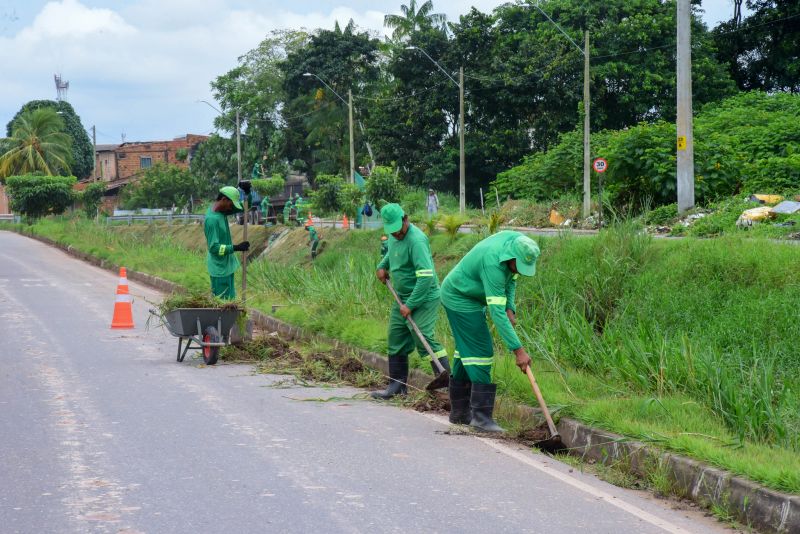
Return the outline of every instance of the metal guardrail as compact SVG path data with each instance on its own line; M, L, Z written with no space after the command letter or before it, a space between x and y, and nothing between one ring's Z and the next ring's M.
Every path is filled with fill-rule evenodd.
M152 224L156 222L167 222L167 224L179 223L186 224L193 222L204 222L205 215L191 214L167 214L165 215L137 215L111 216L106 218L106 224L109 225L116 223L124 223L128 225L136 223Z
M21 222L21 218L19 215L11 214L0 214L0 221L4 221L8 222L19 223Z

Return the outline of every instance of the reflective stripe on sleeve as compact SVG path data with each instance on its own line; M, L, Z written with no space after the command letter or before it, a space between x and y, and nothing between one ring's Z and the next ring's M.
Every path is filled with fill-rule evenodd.
M487 296L486 301L488 305L494 305L505 306L507 302L507 297L503 296Z
M221 245L220 244L218 253L220 256L224 256L225 255L226 245Z
M424 269L423 270L419 270L415 271L416 277L432 277L433 275L433 270L431 269Z

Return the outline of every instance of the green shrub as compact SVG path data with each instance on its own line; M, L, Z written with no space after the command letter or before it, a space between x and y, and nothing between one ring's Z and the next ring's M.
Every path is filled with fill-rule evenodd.
M359 187L354 184L347 183L341 185L338 192L338 202L341 211L349 216L355 221L358 212L362 209L365 200L364 193Z
M405 186L399 178L394 170L388 167L382 166L377 166L372 171L369 178L366 182L366 196L375 203L392 203L399 202L405 190Z
M666 225L668 224L678 217L677 203L673 203L658 207L646 213L644 220L645 224L652 225Z
M761 159L747 165L745 169L745 191L752 194L759 193L771 194L776 193L794 193L800 191L800 153L795 153L785 157L772 157Z
M72 186L76 183L76 177L24 175L22 176L11 176L6 179L6 191L9 198L11 209L32 218L36 218L51 214L60 214L73 204L75 197Z
M82 208L87 218L94 218L98 213L98 208L105 193L106 187L104 183L100 182L95 182L90 184L77 196L82 205Z
M268 198L279 194L284 190L285 184L284 178L278 174L273 174L270 178L262 179L257 179L251 180L252 187L260 196Z
M345 183L344 179L338 176L327 174L318 174L315 181L317 188L309 194L315 210L323 214L335 214L341 211L339 192Z

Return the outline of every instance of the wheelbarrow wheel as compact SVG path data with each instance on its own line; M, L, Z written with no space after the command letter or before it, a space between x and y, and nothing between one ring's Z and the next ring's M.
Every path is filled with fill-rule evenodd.
M202 352L205 365L213 365L217 363L220 346L203 346ZM220 343L221 338L216 328L212 326L208 326L205 330L203 338L203 343Z

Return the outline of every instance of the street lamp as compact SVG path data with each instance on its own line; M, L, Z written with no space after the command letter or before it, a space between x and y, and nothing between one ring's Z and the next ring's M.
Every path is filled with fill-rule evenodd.
M327 83L317 75L309 72L303 74L304 77L313 77L317 79L335 95L346 105L348 106L349 122L349 140L350 162L350 183L354 183L355 171L355 159L354 144L353 121L352 90L348 88L348 100L346 101Z
M459 173L459 208L462 215L465 211L465 157L464 134L464 78L463 65L459 70L459 81L457 81L437 62L424 50L416 46L407 46L405 50L418 50L437 66L439 70L443 73L454 83L459 87L459 138L460 150Z
M235 121L237 148L237 174L238 180L237 185L241 184L242 180L241 161L241 154L240 113L237 108ZM246 302L246 289L247 285L246 281L247 263L247 251L244 250L242 260L242 297ZM248 195L245 195L244 202L243 227L243 242L248 240L247 222L249 214L249 208ZM202 102L217 112L221 117L226 118L222 111L207 101L203 100L197 100L198 103Z
M583 49L544 11L535 2L530 5L536 9L567 38L570 42L584 57L584 89L583 93L584 101L584 150L583 183L584 194L583 199L583 214L584 218L588 217L590 213L591 192L590 181L590 103L589 56L589 32L585 30L585 43ZM601 205L600 209L602 214L602 197L600 200Z

